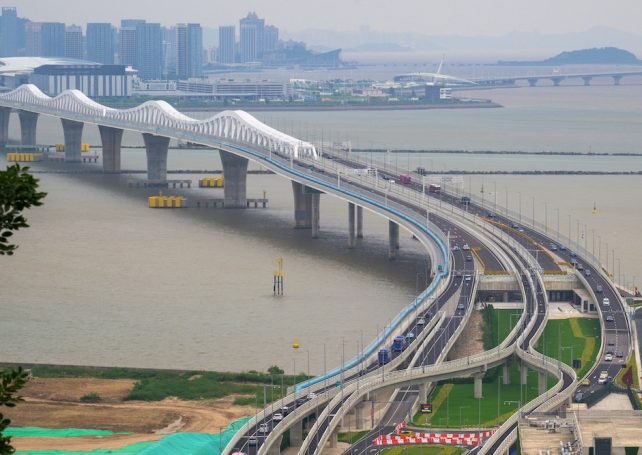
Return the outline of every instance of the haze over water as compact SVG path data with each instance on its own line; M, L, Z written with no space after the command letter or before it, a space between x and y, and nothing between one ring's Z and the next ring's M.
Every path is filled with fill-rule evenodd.
M362 335L367 344L378 329L412 300L425 272L424 252L404 231L398 262L387 262L387 222L366 212L363 242L354 250L347 250L347 205L324 195L321 204L322 239L311 241L309 231L294 231L291 183L274 175L249 175L248 197L260 197L266 190L270 208L243 210L149 210L146 197L154 192L127 188L125 176L39 174L43 189L49 193L44 206L28 212L32 227L15 236L21 246L16 256L0 261L2 276L0 342L4 347L2 361L231 370L265 369L275 363L291 372L296 357L296 371L306 371L308 349L312 373L323 372L323 342L328 368L340 363L343 338L347 357L354 355ZM354 148L505 150L580 152L642 152L642 85L609 86L590 87L546 87L469 92L465 95L490 98L506 106L502 109L339 112L262 112L255 115L273 126L315 139L351 141ZM639 197L642 191L641 176L486 176L464 177L464 191L478 192L483 183L488 199L504 205L507 192L510 208L518 212L520 195L524 216L532 214L533 196L537 218L543 218L546 201L549 226L555 228L560 208L560 230L568 235L568 213L574 238L578 222L587 225L587 248L592 249L592 236L600 236L620 259L621 274L640 283L642 246L636 239L642 227ZM390 154L398 165L443 170L511 170L515 169L642 170L642 157L409 154ZM170 169L220 169L218 154L207 150L170 150ZM63 142L59 120L40 116L38 138L41 143ZM272 297L272 274L277 256L285 257L285 297ZM142 148L123 151L123 169L145 169L145 157ZM221 190L183 190L187 197L220 197ZM83 141L99 145L97 129L87 125ZM142 144L139 134L125 133L125 144ZM11 118L12 138L18 136L17 118ZM294 354L290 344L297 337L303 347ZM590 215L595 202L599 214ZM199 179L197 175L177 177Z

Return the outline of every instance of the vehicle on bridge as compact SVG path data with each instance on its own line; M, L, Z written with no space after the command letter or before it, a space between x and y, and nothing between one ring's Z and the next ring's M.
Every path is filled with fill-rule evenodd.
M412 179L410 174L408 173L403 173L405 174L400 174L399 179L400 184L409 185L412 183Z
M390 352L387 348L383 348L379 350L378 355L378 364L381 366L386 364L390 362Z
M406 338L403 336L396 336L393 341L392 350L400 352L404 350L406 346Z
M441 192L441 185L435 184L430 184L429 187L429 193L436 194L440 194Z

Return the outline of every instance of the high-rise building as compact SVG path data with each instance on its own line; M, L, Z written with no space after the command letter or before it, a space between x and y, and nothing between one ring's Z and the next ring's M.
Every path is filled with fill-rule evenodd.
M86 31L87 49L87 59L94 62L105 64L114 64L114 31L112 25L109 23L88 23Z
M41 55L45 57L65 57L65 24L56 22L44 22L41 26L41 47L42 51Z
M0 56L7 57L17 56L19 48L19 37L20 21L17 16L17 11L15 7L2 7L2 15L0 18Z
M65 28L65 49L64 56L68 58L83 59L83 36L82 29L80 26L72 25Z
M236 48L235 33L235 26L221 26L219 29L219 42L218 61L222 64L231 64L235 63L235 52Z
M240 46L241 62L243 63L259 61L262 56L263 50L263 39L265 22L263 19L259 19L255 12L251 12L244 18L240 20Z
M277 47L278 42L279 38L279 30L276 26L268 25L264 29L263 52L267 52L274 51Z
M161 27L159 23L141 23L136 28L136 39L137 43L136 63L135 67L138 71L139 77L144 80L161 80L163 71L162 50L162 40Z
M121 65L134 66L136 65L137 48L137 31L135 27L122 27L119 32L119 62Z
M176 79L177 75L177 32L176 27L162 27L162 33L163 41L162 45L163 59L163 72L164 78L171 79Z
M146 22L144 19L122 19L121 22L121 28L136 28L137 26Z
M25 56L42 56L42 23L36 22L28 22L25 26Z
M202 74L202 58L203 54L202 35L202 29L200 24L189 23L191 24L178 24L176 28L177 36L177 73L179 79L187 79L193 77L200 77Z

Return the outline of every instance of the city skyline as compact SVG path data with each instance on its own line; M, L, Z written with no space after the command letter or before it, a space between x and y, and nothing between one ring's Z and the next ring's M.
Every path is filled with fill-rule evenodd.
M1 6L17 6L20 15L36 21L59 21L68 23L107 22L117 25L122 16L146 17L148 21L167 25L179 22L199 22L205 27L214 28L235 23L249 11L256 11L259 16L269 18L274 25L289 32L296 32L308 29L333 29L343 31L356 30L363 26L387 32L404 32L437 35L476 35L497 36L517 31L547 33L579 32L593 27L604 26L634 33L639 30L638 18L642 12L642 5L634 0L620 0L617 8L604 8L603 2L574 0L566 0L562 6L554 0L543 0L539 2L506 2L502 0L490 0L482 4L473 0L463 0L445 5L414 1L406 1L394 8L382 0L365 1L361 0L314 2L302 2L283 0L269 4L255 0L241 0L232 4L212 5L200 0L185 0L179 4L167 4L160 8L151 0L128 1L114 0L108 3L91 1L91 8L87 8L87 2L76 0L51 0L45 3L38 0L14 0ZM212 8L211 15L203 9Z

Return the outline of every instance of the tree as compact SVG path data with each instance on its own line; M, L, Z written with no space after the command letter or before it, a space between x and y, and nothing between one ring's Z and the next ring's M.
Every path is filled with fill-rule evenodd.
M274 365L269 368L268 369L268 373L272 375L280 375L284 374L284 370L277 366L278 365Z
M22 167L18 164L7 167L6 171L0 171L0 255L13 255L18 246L10 242L9 239L15 231L29 226L26 219L22 213L22 211L33 206L38 206L42 205L42 200L47 194L43 192L38 192L38 180L28 173L29 167Z
M16 403L23 399L15 394L26 384L28 373L24 371L20 366L17 370L7 370L9 371L0 370L0 406L14 407ZM0 412L0 455L14 454L15 450L11 445L11 437L7 437L3 436L3 432L9 425L11 421L5 417Z

